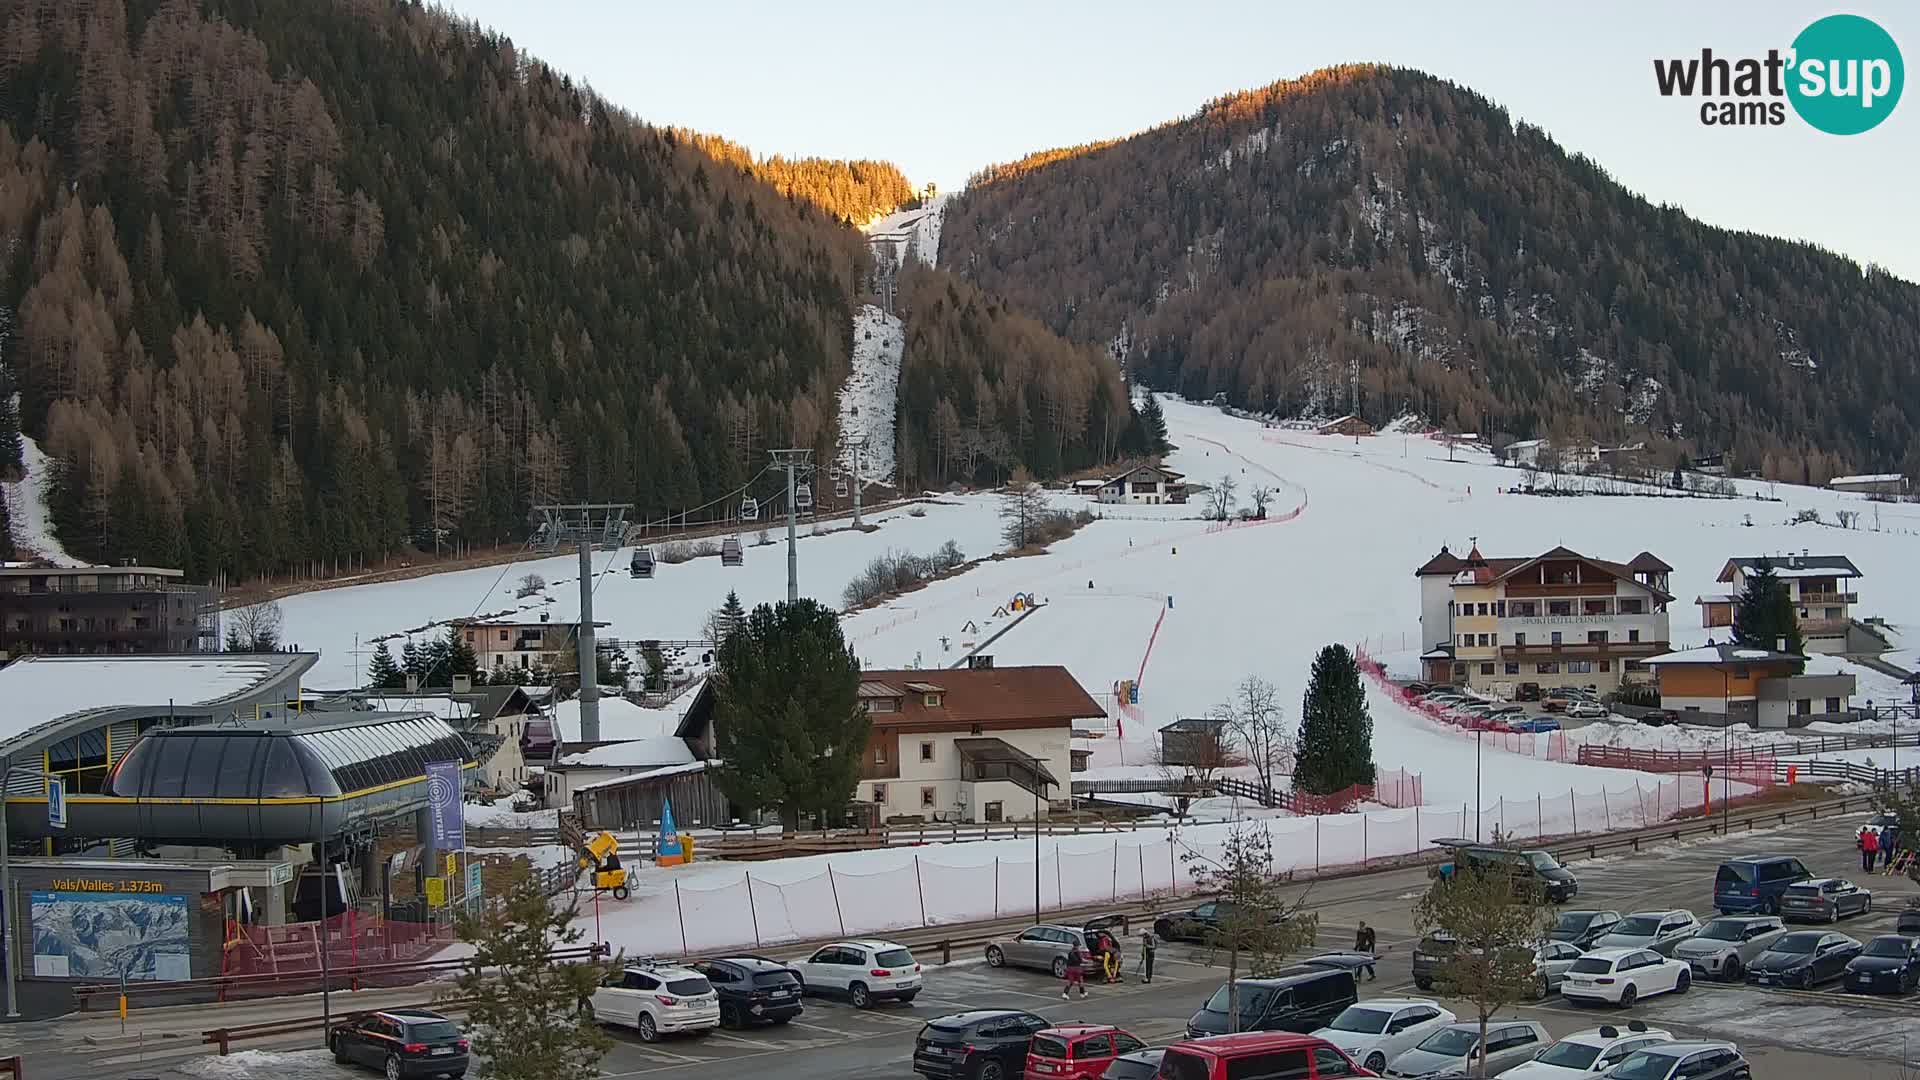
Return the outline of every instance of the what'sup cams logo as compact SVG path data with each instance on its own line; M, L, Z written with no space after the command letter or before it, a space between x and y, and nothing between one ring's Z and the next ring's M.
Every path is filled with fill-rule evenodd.
M1892 36L1871 19L1839 13L1815 21L1799 33L1788 50L1769 49L1764 58L1725 58L1704 47L1698 57L1653 60L1656 83L1661 96L1700 98L1699 120L1707 126L1778 126L1786 123L1788 105L1807 124L1830 135L1863 134L1883 122L1899 102L1904 83L1904 67L1899 49Z

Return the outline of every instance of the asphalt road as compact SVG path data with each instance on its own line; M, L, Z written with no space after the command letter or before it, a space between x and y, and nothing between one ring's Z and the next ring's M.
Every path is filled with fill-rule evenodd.
M1054 1019L1116 1023L1152 1044L1179 1038L1188 1015L1222 982L1223 973L1202 948L1170 944L1162 948L1154 985L1093 986L1089 1000L1061 1001L1057 983L1042 973L988 968L974 960L929 970L925 990L911 1006L888 1005L864 1012L838 1002L809 999L806 1014L789 1026L644 1045L623 1029L613 1032L617 1045L602 1064L607 1078L777 1077L783 1080L910 1080L913 1035L926 1020L949 1012L982 1007L1019 1008ZM1632 1016L1687 1036L1731 1039L1743 1046L1760 1079L1818 1077L1822 1080L1903 1080L1901 1061L1920 1067L1920 999L1865 999L1831 989L1806 992L1697 984L1692 993L1646 999L1628 1013L1578 1008L1557 999L1517 1006L1509 1014L1542 1021L1556 1036ZM1805 823L1730 840L1707 839L1574 865L1582 891L1572 906L1632 909L1686 907L1707 918L1714 868L1726 856L1764 850L1792 851L1818 873L1845 875L1858 865L1850 843L1857 817ZM1359 919L1377 928L1382 954L1378 980L1363 984L1362 996L1419 995L1410 980L1411 904L1427 883L1423 870L1412 870L1317 883L1308 895L1322 922L1322 947L1348 947ZM144 1065L123 1045L104 1046L82 1055L48 1046L28 1059L34 1080L76 1077L219 1077L231 1080L324 1080L369 1075L335 1067L319 1052L275 1062L213 1061L177 1043L167 1058ZM1894 912L1914 888L1904 880L1875 878L1876 912L1840 923L1841 930L1862 938L1890 931ZM1446 1003L1465 1017L1466 1005Z

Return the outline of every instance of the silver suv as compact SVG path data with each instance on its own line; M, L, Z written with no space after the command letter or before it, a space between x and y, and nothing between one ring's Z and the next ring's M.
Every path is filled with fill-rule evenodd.
M1673 947L1672 956L1676 959L1686 961L1697 975L1738 982L1744 979L1746 966L1788 930L1778 916L1724 916L1711 920L1694 936L1681 941Z

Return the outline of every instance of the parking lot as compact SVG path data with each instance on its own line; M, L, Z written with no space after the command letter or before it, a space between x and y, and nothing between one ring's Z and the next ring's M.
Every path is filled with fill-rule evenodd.
M622 1029L602 1066L606 1077L725 1075L794 1078L908 1078L913 1035L928 1018L976 1007L1025 1009L1057 1021L1075 1019L1118 1024L1151 1044L1179 1038L1189 1014L1222 982L1223 973L1200 948L1170 944L1162 948L1155 984L1094 985L1089 1000L1061 1001L1058 983L1043 973L988 968L976 961L929 969L925 989L912 1005L856 1010L845 1003L809 998L805 1015L786 1027L722 1032L646 1045ZM1828 1080L1901 1077L1901 1059L1920 1065L1920 1009L1920 999L1864 998L1829 988L1808 992L1700 984L1689 994L1650 998L1626 1013L1572 1007L1557 999L1517 1006L1514 1015L1542 1021L1556 1036L1632 1016L1687 1036L1730 1039L1741 1044L1761 1078L1815 1076ZM1817 874L1849 875L1858 865L1850 841L1859 816L1810 822L1730 840L1707 839L1573 865L1582 887L1572 906L1635 909L1685 907L1707 919L1715 867L1726 856L1764 850L1796 853ZM1309 895L1322 920L1321 946L1350 947L1353 927L1363 918L1378 930L1382 955L1378 980L1361 985L1362 996L1417 995L1410 974L1411 904L1427 882L1423 871L1411 870L1318 883ZM1871 915L1841 921L1838 929L1863 939L1892 930L1893 912L1914 889L1904 880L1875 877L1876 909ZM185 1064L178 1075L248 1078L245 1067L208 1071L204 1060ZM304 1058L297 1078L359 1075L316 1058L309 1074ZM295 1080L285 1068L261 1068L261 1080ZM1467 1005L1447 1003L1465 1017Z

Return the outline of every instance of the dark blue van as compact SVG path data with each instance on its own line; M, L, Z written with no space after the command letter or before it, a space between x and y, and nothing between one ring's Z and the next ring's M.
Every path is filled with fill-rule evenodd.
M1784 855L1756 855L1726 860L1718 868L1714 890L1714 906L1723 914L1740 914L1749 913L1778 914L1781 896L1791 884L1811 880L1812 875L1797 858Z

